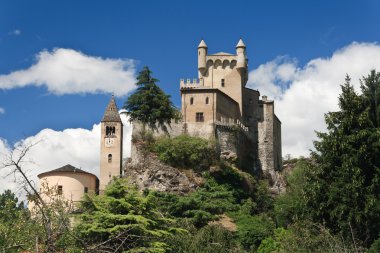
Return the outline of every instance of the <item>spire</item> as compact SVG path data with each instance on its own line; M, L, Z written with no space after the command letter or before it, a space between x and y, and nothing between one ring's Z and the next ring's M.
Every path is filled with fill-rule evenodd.
M245 48L246 47L244 43L241 38L240 39L237 45L236 44L236 48L240 48L241 47Z
M202 39L199 45L198 44L198 48L207 48L207 46L203 39Z
M111 99L107 107L103 117L102 122L121 122L121 120L116 103L114 97L114 95L112 95Z

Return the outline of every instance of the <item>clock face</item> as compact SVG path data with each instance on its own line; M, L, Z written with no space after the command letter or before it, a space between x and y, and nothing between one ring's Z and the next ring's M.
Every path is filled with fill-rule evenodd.
M105 147L110 147L114 145L114 138L105 138Z

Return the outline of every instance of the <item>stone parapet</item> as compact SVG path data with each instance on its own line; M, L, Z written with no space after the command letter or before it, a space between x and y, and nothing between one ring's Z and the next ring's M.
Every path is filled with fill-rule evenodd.
M204 87L204 83L203 79L197 79L195 78L191 80L189 77L185 82L185 79L180 79L180 87L183 88L193 88Z

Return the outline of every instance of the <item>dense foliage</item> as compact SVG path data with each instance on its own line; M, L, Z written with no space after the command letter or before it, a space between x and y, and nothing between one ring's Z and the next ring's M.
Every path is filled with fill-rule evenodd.
M346 82L342 87L342 93L339 98L340 111L326 114L327 133L318 133L319 141L315 142L316 152L313 154L316 162L315 166L309 166L306 177L307 187L305 187L306 204L313 220L323 222L334 231L341 231L345 238L354 237L360 239L367 247L379 236L380 230L380 108L380 74L372 71L368 77L363 78L361 89L363 94L358 95L350 83L350 78L346 77Z
M148 67L144 67L137 77L137 90L131 95L128 98L124 105L124 107L128 112L131 121L139 121L153 129L159 127L165 131L168 129L165 124L169 124L174 120L180 120L180 113L174 106L170 99L170 96L164 93L156 83L158 80L152 77L151 72Z
M204 139L199 137L192 137L188 135L182 135L172 138L164 137L157 139L151 148L153 152L157 153L159 159L162 161L175 167L181 168L208 169L212 164L216 162L216 157L215 146L213 142Z
M166 237L170 236L175 232L181 232L181 230L171 226L173 220L166 218L158 211L151 195L144 196L137 188L124 179L119 179L110 184L106 189L103 195L92 197L86 197L82 203L82 213L80 216L80 220L76 228L80 237L89 250L99 250L117 252L164 252L169 247L165 242Z

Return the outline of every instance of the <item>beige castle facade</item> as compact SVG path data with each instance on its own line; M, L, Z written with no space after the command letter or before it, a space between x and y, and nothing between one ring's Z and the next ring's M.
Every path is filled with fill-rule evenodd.
M248 60L246 54L246 47L241 38L236 46L236 55L223 52L208 55L208 47L202 39L198 47L198 79L180 80L180 88L182 103L182 112L184 123L184 131L191 135L206 136L216 136L219 140L223 137L218 135L218 128L238 126L243 133L246 140L242 143L235 143L235 152L244 154L245 158L241 157L245 166L254 168L272 174L273 170L278 170L282 167L281 140L281 123L274 112L274 102L269 100L264 95L260 100L260 92L246 87L248 79Z

